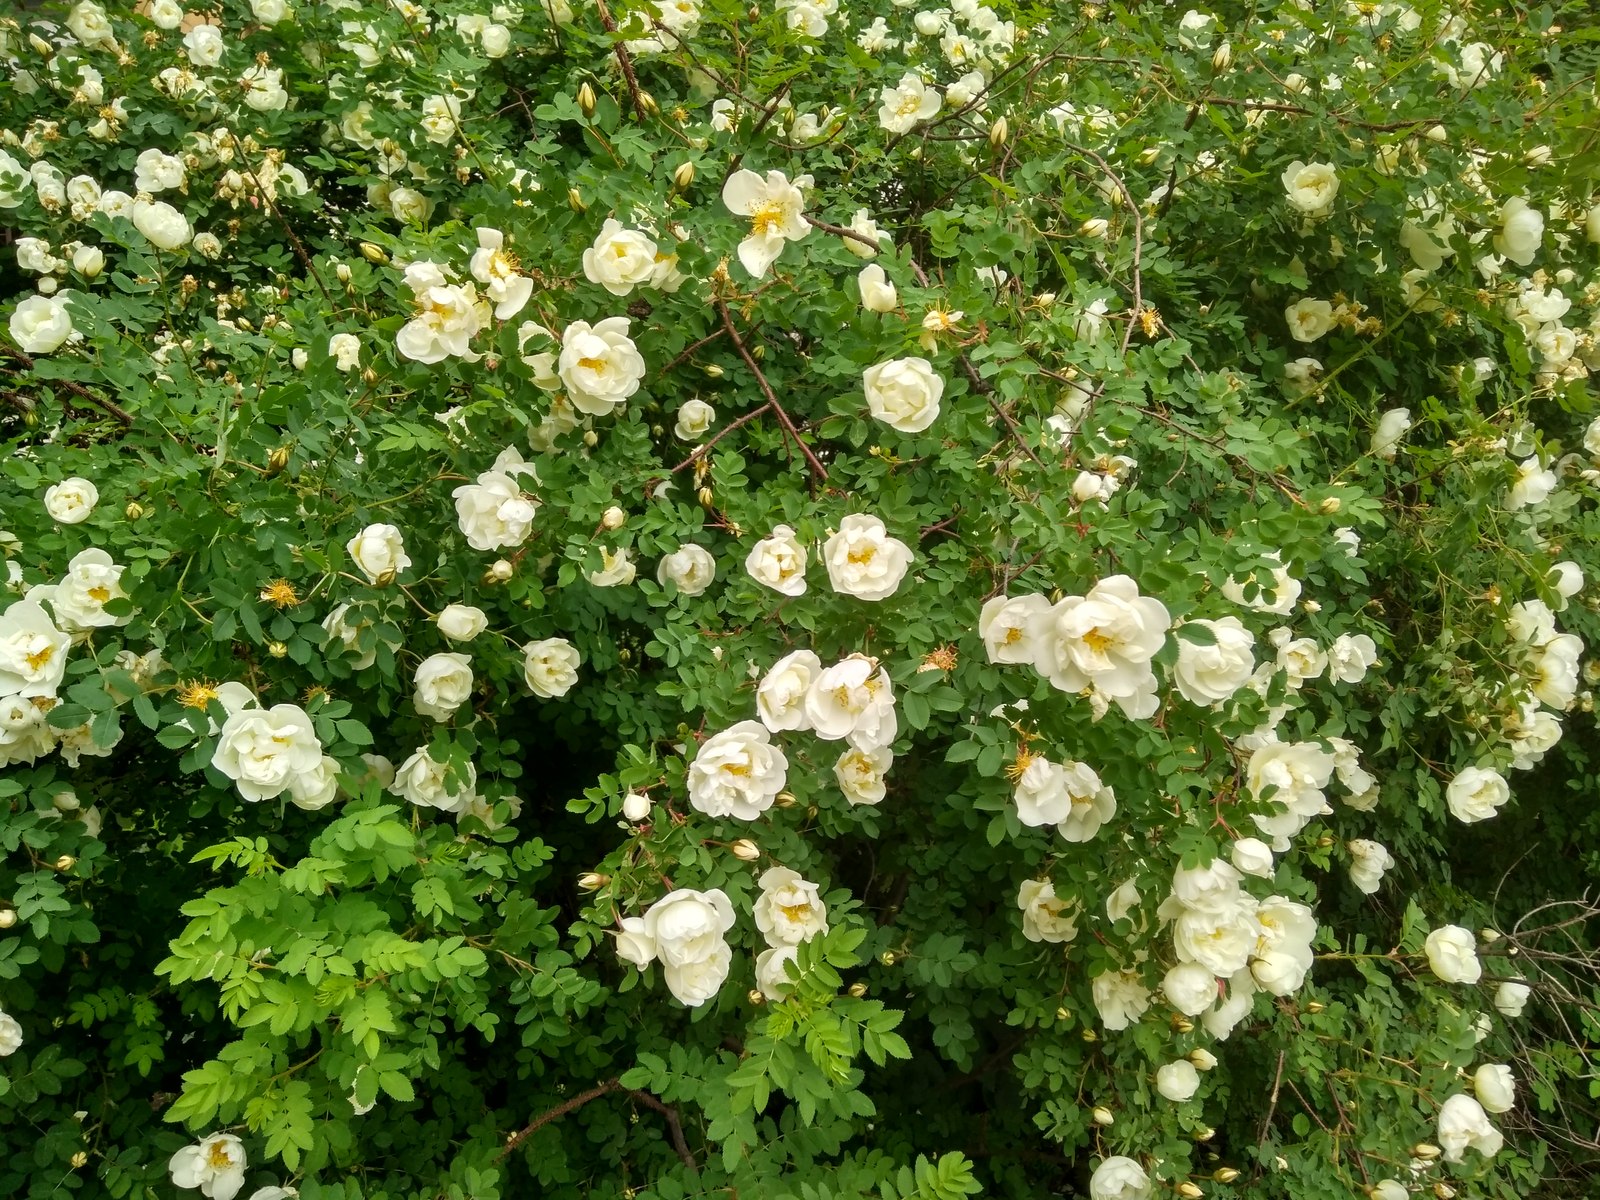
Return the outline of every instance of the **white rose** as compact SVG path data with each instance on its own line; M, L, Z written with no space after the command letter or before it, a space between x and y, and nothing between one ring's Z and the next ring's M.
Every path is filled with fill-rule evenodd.
M1509 1111L1515 1104L1515 1079L1508 1065L1484 1064L1478 1067L1473 1076L1473 1091L1482 1108L1489 1114L1500 1114Z
M329 343L328 354L334 358L337 369L344 373L359 368L361 345L359 340L355 335L348 333L334 334Z
M421 807L432 807L446 812L460 813L475 796L476 774L475 766L469 762L463 771L456 774L456 790L449 790L448 766L433 758L427 747L421 747L398 766L389 790L404 800Z
M664 586L670 581L681 594L692 597L702 595L714 580L716 573L716 562L711 553L703 547L695 544L686 544L662 558L658 565L657 580Z
M183 42L190 62L197 67L208 68L217 67L226 49L219 27L211 24L197 24L184 35Z
M198 1188L211 1200L231 1200L243 1186L247 1159L241 1140L233 1134L219 1133L207 1136L196 1145L183 1147L169 1159L169 1175L178 1188Z
M629 334L630 320L625 317L611 317L592 325L576 320L564 330L558 364L558 373L574 406L582 412L597 416L607 415L619 407L637 391L646 372L645 364Z
M452 603L444 608L435 619L436 627L447 640L455 642L470 642L487 629L488 616L478 607Z
M91 245L80 245L73 253L71 261L73 269L87 279L94 279L102 273L105 263L105 255L99 247Z
M1458 773L1446 788L1446 800L1451 813L1464 823L1470 824L1494 817L1510 797L1509 785L1500 773L1492 769L1468 767Z
M1230 848L1230 859L1234 867L1243 874L1270 880L1274 875L1274 861L1272 849L1263 842L1253 837L1244 837L1235 841Z
M990 663L1032 664L1037 658L1039 634L1051 615L1051 605L1047 598L1037 593L1018 597L996 596L985 602L979 616L978 633L984 642Z
M626 228L614 219L606 219L592 246L583 252L581 261L586 278L614 295L625 296L636 286L649 283L655 270L658 248L656 242L644 233Z
M1106 1158L1094 1171L1089 1182L1090 1200L1149 1200L1153 1194L1153 1185L1147 1173L1135 1160L1121 1155Z
M1274 631L1273 641L1277 648L1276 665L1286 674L1290 688L1298 688L1305 680L1319 678L1327 668L1328 657L1312 638L1290 639L1286 628Z
M643 969L656 959L656 947L654 941L645 931L645 923L643 917L626 917L621 920L622 931L616 935L616 951L619 958L637 968Z
M1308 164L1296 160L1282 174L1281 178L1290 205L1308 217L1317 218L1327 216L1331 211L1340 185L1333 164L1315 162Z
M847 802L856 806L876 806L886 797L886 775L893 762L893 754L886 746L870 750L850 749L841 754L833 768L835 779Z
M1201 1016L1201 1022L1206 1031L1219 1041L1226 1040L1237 1026L1252 1012L1256 990L1254 981L1249 972L1244 972L1229 981L1227 996Z
M944 382L926 358L909 357L887 361L868 368L862 377L870 414L876 419L903 433L919 433L928 429L939 415Z
M746 572L757 582L788 597L799 596L806 591L805 574L808 556L806 548L798 541L792 528L784 523L774 528L769 536L757 542L745 560Z
M496 59L503 57L509 52L511 36L510 31L506 26L496 23L491 23L483 28L479 34L480 45L486 57Z
M880 265L873 263L862 269L857 278L862 307L869 311L882 314L895 311L898 304L897 290Z
M641 932L654 945L656 955L663 965L681 966L714 958L726 945L724 935L735 923L734 911L727 895L720 889L705 891L677 889L664 896L645 912Z
M1521 1015L1532 992L1531 986L1520 980L1502 982L1497 989L1493 1002L1497 1011L1508 1017L1517 1017Z
M371 583L388 582L411 565L412 561L405 551L401 531L394 525L380 523L368 526L346 543L346 550L352 560Z
M324 754L316 767L295 777L290 783L289 800L297 807L307 811L317 811L331 803L338 795L340 768L338 760Z
M757 927L771 946L796 945L828 930L826 908L816 884L806 881L795 871L782 867L775 867L766 871L759 879L761 893L754 903L753 916Z
M1067 596L1054 606L1041 631L1037 669L1059 690L1076 694L1091 689L1106 700L1115 700L1130 717L1148 717L1155 712L1154 679L1150 661L1165 643L1171 621L1167 609L1156 598L1141 596L1134 579L1119 574L1102 580L1085 596Z
M1372 436L1370 450L1375 456L1391 461L1395 458L1402 439L1412 426L1411 413L1407 408L1395 408L1383 412Z
M1199 1074L1193 1064L1185 1058L1164 1065L1157 1070L1155 1080L1157 1090L1164 1098L1175 1103L1181 1103L1193 1097L1199 1086Z
M248 801L271 800L289 789L299 777L320 770L324 750L315 733L309 716L296 705L280 704L269 709L249 708L233 713L220 730L210 765L234 781L241 796Z
M709 816L754 820L770 807L785 784L788 762L781 749L771 743L769 731L757 721L743 721L707 739L701 746L688 771L688 790L691 806Z
M255 20L264 26L270 27L282 21L288 14L288 6L285 0L251 0L251 10Z
M148 201L140 199L134 202L131 219L138 231L151 243L162 250L173 251L188 245L193 235L192 227L184 215L171 205L161 201ZM198 28L212 28L207 25Z
M58 298L36 294L26 298L19 303L9 319L9 330L12 338L23 352L32 355L50 354L74 338L76 332L66 304Z
M942 99L937 90L928 87L919 75L908 71L896 86L883 88L880 93L879 124L885 130L894 134L907 134L917 123L930 119L938 113L942 105Z
M165 153L157 148L148 148L138 155L135 166L135 186L139 192L155 193L174 188L183 188L186 181L185 167L182 159Z
M495 550L521 545L528 537L539 506L538 500L524 490L517 478L510 473L492 470L481 473L474 483L461 485L453 490L458 526L470 546L477 550Z
M1120 1031L1139 1019L1151 1004L1151 994L1141 981L1137 972L1132 970L1102 972L1091 981L1091 995L1103 1025L1109 1031Z
M1525 199L1519 197L1506 201L1501 210L1501 228L1493 240L1494 250L1499 254L1522 266L1530 265L1541 246L1544 229L1544 215L1538 210L1530 207Z
M0 1012L0 1057L7 1057L13 1054L22 1046L24 1039L22 1027L16 1019L8 1014Z
M1477 957L1474 938L1470 931L1460 926L1446 925L1429 932L1425 942L1425 951L1431 969L1442 980L1448 983L1476 984L1481 977L1481 965Z
M831 741L845 739L858 750L874 750L891 745L897 733L897 719L890 677L875 659L859 654L854 654L816 674L805 697L806 716L811 728L820 739Z
M838 531L823 544L823 556L832 586L836 592L869 601L882 600L895 592L910 566L913 555L907 544L889 536L883 522L873 515L853 514L842 518Z
M1486 1158L1493 1157L1503 1147L1504 1137L1490 1122L1481 1104L1475 1099L1463 1093L1449 1097L1440 1108L1438 1115L1438 1142L1443 1152L1444 1161L1454 1163L1463 1161L1467 1148L1474 1149Z
M1353 839L1346 844L1351 856L1350 876L1352 885L1365 894L1375 894L1380 888L1383 876L1395 861L1386 848L1378 842L1367 839Z
M1516 478L1506 500L1506 508L1514 510L1540 503L1554 491L1558 483L1558 478L1554 472L1543 467L1536 456L1531 456L1519 464Z
M821 661L812 650L801 649L784 656L769 669L757 687L756 704L760 720L771 732L810 729L810 718L806 711L806 699L813 682L822 671Z
M87 46L103 46L110 47L115 45L113 31L103 9L91 0L82 0L69 11L66 25L74 36Z
M1178 639L1178 658L1173 670L1173 678L1181 694L1195 704L1210 705L1226 700L1248 682L1255 668L1253 653L1254 637L1237 618L1229 616L1218 620L1198 620L1185 623L1185 628L1203 627L1211 633L1211 645L1198 644L1180 633Z
M1285 317L1291 337L1300 342L1308 343L1317 340L1333 328L1333 307L1328 301L1310 298L1303 298L1285 309Z
M577 683L581 657L577 649L564 638L555 637L526 643L523 648L525 681L536 697L546 699L563 697Z
M126 599L127 595L119 582L125 568L114 564L109 554L96 547L79 552L70 562L66 574L50 595L49 601L57 619L65 629L72 632L127 624L132 618L132 612L115 617L105 611L104 605L114 599Z
M1241 578L1231 577L1221 587L1222 594L1234 603L1253 610L1283 616L1291 614L1302 592L1302 584L1292 577L1286 567L1282 566L1279 553L1275 551L1263 556L1275 564L1271 571L1271 588L1260 577L1260 572L1253 572ZM1255 596L1247 600L1245 588L1250 584L1257 584Z
M1374 1186L1371 1193L1371 1200L1410 1200L1410 1194L1403 1184L1395 1180L1382 1180Z
M48 613L37 601L24 599L13 603L0 616L0 698L32 699L55 696L64 675L71 639L68 633L56 627ZM43 716L36 706L26 705L30 715Z
M711 405L697 398L692 398L684 403L678 411L674 428L674 435L685 441L692 442L698 441L709 431L716 418L715 410Z
M1364 679L1368 669L1377 663L1377 651L1375 641L1366 634L1340 634L1328 648L1328 679L1334 683L1359 683Z
M615 548L600 546L601 565L598 569L584 573L586 580L593 586L600 588L627 586L633 583L636 577L637 569L630 556L630 552L626 547Z
M445 722L463 704L469 699L473 688L474 679L469 656L458 653L438 653L430 656L422 661L415 672L413 706L419 714L430 717L436 722Z
M1260 934L1248 897L1241 896L1234 905L1223 909L1184 909L1172 924L1173 947L1181 960L1197 962L1219 977L1229 977L1249 966Z
M789 996L793 986L787 972L787 964L796 962L798 951L796 946L785 945L769 948L758 955L755 964L755 975L757 988L768 1001L779 1001Z
M1217 981L1210 971L1200 964L1191 962L1174 965L1163 978L1162 993L1174 1009L1187 1016L1198 1016L1218 1001Z
M744 168L731 174L723 185L722 200L731 213L750 218L752 231L739 243L738 257L748 273L757 278L763 276L780 254L787 241L804 239L812 230L803 215L804 199L803 192L780 171L769 171L765 177ZM797 182L810 186L808 176Z
M1022 927L1025 938L1033 942L1066 943L1074 939L1077 933L1078 907L1058 898L1051 880L1026 879L1020 886L1016 902L1022 914Z
M649 818L653 809L653 803L647 794L629 791L624 797L622 805L622 814L626 820L635 823L643 822Z
M844 238L844 247L857 257L865 259L875 258L879 252L878 248L886 237L866 208L856 210L849 227L851 231L869 240L864 242L858 238Z

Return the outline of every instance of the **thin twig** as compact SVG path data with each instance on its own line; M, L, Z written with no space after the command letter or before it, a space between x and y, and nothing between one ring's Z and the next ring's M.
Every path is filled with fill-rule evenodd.
M765 403L735 419L704 443L699 446L686 458L672 468L670 473L674 474L690 466L701 458L719 441L725 436L740 427L756 419L771 409L771 403Z
M630 54L622 40L617 40L614 45L613 49L629 92L637 116L640 121L646 120L648 116L634 70ZM596 9L606 33L614 34L618 28L604 0L596 0Z
M126 425L133 425L134 416L111 400L98 396L82 385L68 379L53 379L43 382L48 385L55 385L96 406L115 417ZM35 360L26 354L8 346L0 345L0 351L20 364L23 369L32 371L35 367Z
M770 407L785 430L798 446L814 477L826 483L828 476L826 468L802 438L796 425L781 404L761 369L738 334L726 303L721 297L715 297L714 302L723 326L741 358L756 377L757 382Z

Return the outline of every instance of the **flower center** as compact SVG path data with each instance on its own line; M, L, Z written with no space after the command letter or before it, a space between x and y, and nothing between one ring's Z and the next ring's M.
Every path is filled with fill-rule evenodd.
M751 216L752 233L759 236L766 236L776 232L783 223L784 215L782 206L774 202L768 201L757 208Z
M47 643L36 651L25 653L24 658L31 671L38 671L51 661L55 653L55 646Z
M1115 643L1115 639L1101 631L1099 627L1095 627L1084 633L1082 640L1096 655L1104 655Z
M809 904L805 903L790 905L778 905L779 909L788 921L794 923L802 923L808 918L810 911Z
M104 604L112 597L109 589L101 585L96 585L89 588L87 593L89 597L99 604Z
M207 1156L208 1165L216 1170L226 1170L232 1168L233 1164L230 1152L226 1144L219 1142L212 1145Z
M586 370L597 373L602 372L605 367L605 362L603 359L591 357L583 357L578 360L578 366Z

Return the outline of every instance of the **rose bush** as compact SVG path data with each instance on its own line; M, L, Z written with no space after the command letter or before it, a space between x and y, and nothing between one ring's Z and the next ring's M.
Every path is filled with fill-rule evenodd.
M529 1196L963 1197L1518 1197L1593 1193L1594 887L1594 579L1600 542L1600 220L1588 6L1371 3L1163 6L712 0L248 0L79 3L0 21L0 840L0 1193L258 1200Z

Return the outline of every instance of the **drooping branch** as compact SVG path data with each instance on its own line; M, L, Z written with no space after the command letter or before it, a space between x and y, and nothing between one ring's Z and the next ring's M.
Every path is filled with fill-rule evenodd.
M613 1078L577 1094L538 1115L527 1125L509 1137L496 1159L497 1163L514 1152L526 1139L543 1126L569 1114L610 1093L622 1091L637 1103L660 1114L665 1118L671 1142L679 1158L692 1170L698 1170L698 1164L687 1144L677 1110L647 1092L624 1088L619 1079Z
M713 299L723 326L740 357L754 375L767 403L788 435L793 439L807 463L815 480L826 482L828 476L826 468L804 440L794 422L782 405L758 364L741 338L734 324L725 300L719 296Z
M126 425L132 425L134 421L133 415L113 401L98 395L75 381L63 379L54 379L47 382L110 414ZM24 370L34 370L36 361L27 354L8 346L0 345L0 352L17 362Z

